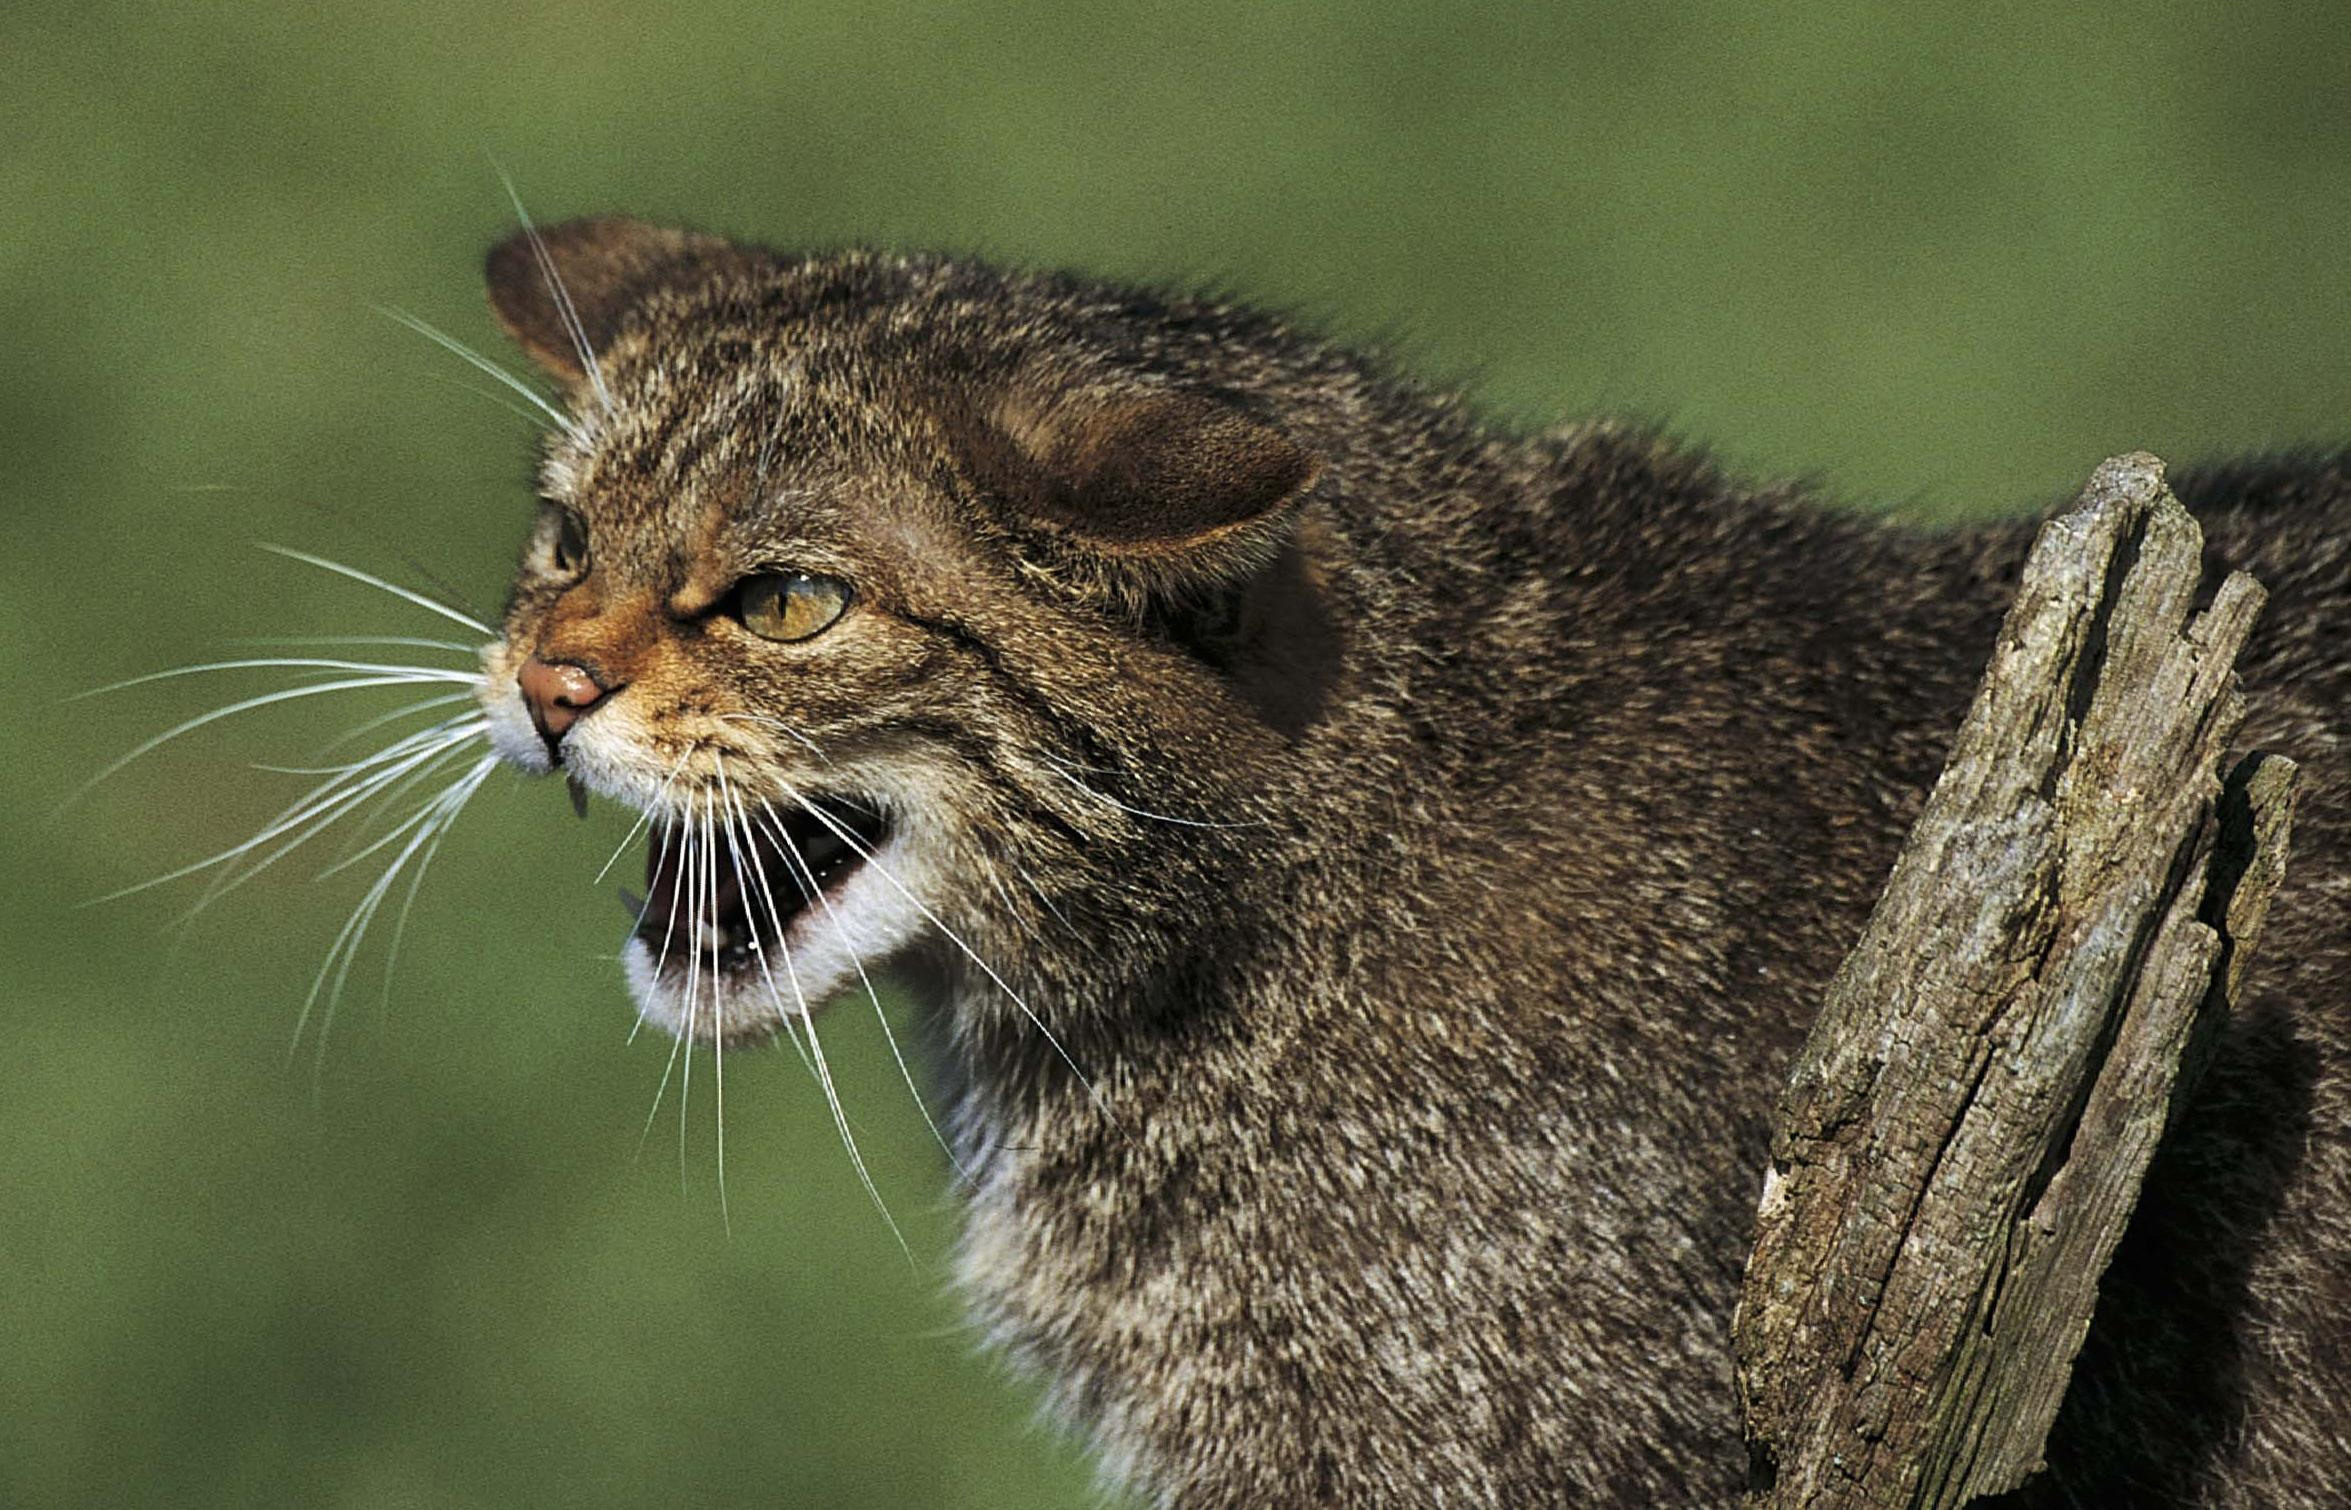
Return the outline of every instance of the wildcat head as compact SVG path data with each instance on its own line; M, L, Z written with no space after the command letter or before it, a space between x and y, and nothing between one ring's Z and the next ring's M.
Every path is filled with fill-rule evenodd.
M1204 835L1247 813L1249 756L1279 732L1237 665L1252 659L1243 607L1277 575L1321 468L1265 393L1233 386L1234 353L1198 309L943 261L844 255L791 258L626 220L594 219L514 238L488 258L490 300L503 327L564 389L569 419L550 435L538 474L542 502L498 640L486 653L485 707L502 757L637 808L649 821L647 886L623 963L641 1013L668 1030L707 1040L768 1036L922 939L986 974L1048 926L1085 934L1096 961L1182 923L1182 898L1215 884Z

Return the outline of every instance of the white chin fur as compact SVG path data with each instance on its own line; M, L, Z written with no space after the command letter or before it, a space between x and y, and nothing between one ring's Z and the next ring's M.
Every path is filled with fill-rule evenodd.
M708 951L691 961L684 938L670 943L667 959L657 972L658 947L632 935L622 953L623 968L640 1017L667 1033L703 1042L766 1038L785 1030L791 1019L812 1013L842 994L865 989L859 970L872 971L917 935L927 921L921 909L880 872L882 867L912 885L905 843L894 837L819 900L806 906L787 926L782 948L741 966L714 971Z

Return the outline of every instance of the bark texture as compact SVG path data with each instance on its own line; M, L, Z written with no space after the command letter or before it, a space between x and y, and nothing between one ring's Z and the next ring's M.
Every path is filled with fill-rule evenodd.
M1953 1506L2019 1485L2034 1471L2149 1158L2194 1075L2196 1048L2229 1005L2284 867L2295 782L2290 761L2252 754L2222 774L2243 711L2233 667L2265 596L2250 576L2233 575L2197 613L2201 532L2166 489L2159 461L2140 453L2099 467L2076 508L2043 529L1975 701L1864 934L1839 971L1783 1095L1735 1332L1754 1506Z

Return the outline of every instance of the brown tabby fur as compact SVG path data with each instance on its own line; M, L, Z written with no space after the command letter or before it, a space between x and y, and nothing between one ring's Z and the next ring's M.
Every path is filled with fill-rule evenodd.
M677 759L681 792L706 787L714 748L740 791L917 789L924 900L1053 1029L1063 1055L972 960L927 928L899 961L924 988L970 1189L959 1273L974 1308L1125 1483L1182 1506L1725 1504L1743 1480L1726 1334L1778 1083L1826 980L1863 921L1985 661L2031 526L1920 533L1731 478L1651 433L1601 423L1522 438L1383 368L1241 307L925 257L780 255L613 219L548 233L597 370L591 376L521 238L491 256L492 301L509 331L565 384L591 434L551 442L546 488L588 522L596 565L574 586L525 566L494 675L528 652L593 662L625 687L593 714L643 747L637 767L581 774L637 802ZM2351 1480L2351 460L2302 454L2178 476L2222 563L2255 571L2273 596L2247 665L2247 743L2298 758L2306 782L2293 860L2249 998L2151 1180L2030 1504L2322 1505ZM851 580L853 615L803 644L756 644L724 617L731 583L786 564ZM780 719L824 747L826 760L728 711Z

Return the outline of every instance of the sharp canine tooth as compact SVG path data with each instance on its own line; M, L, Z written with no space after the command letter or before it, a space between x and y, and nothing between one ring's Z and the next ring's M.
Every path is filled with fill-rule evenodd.
M576 775L567 775L566 782L572 806L578 818L585 820L588 809L588 793Z

